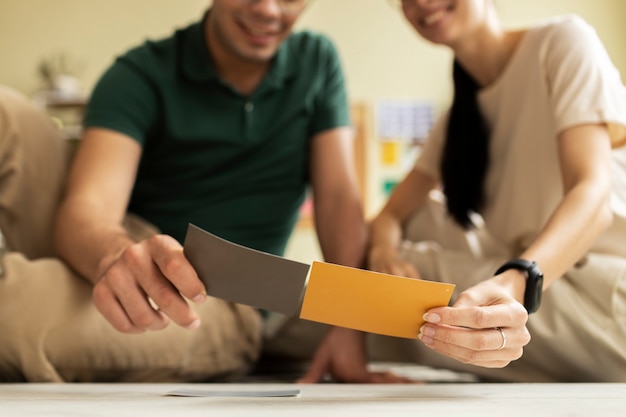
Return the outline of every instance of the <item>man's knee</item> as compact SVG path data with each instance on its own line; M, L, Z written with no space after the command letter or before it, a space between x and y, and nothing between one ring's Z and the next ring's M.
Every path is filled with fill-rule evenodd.
M53 255L52 240L53 216L62 194L63 186L71 155L71 146L62 136L59 130L42 110L37 108L27 97L7 87L0 86L0 171L0 228L3 232L6 243L12 250L20 251L32 259Z

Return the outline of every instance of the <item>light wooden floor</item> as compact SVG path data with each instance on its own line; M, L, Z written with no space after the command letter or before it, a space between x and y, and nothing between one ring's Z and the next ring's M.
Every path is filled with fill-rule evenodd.
M313 385L249 383L245 384L0 384L0 417L61 416L159 417L163 416L182 417L244 416L291 417L403 416L424 417L432 416L495 417L566 417L581 416L626 417L626 384L498 384L476 383L445 383L390 385L319 384ZM181 397L165 396L168 391L184 389L219 391L225 393L248 390L300 390L300 396L279 398L227 397Z

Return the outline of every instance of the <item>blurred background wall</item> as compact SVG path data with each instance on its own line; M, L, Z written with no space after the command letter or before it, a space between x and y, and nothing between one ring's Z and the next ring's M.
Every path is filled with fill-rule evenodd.
M32 93L40 86L36 68L40 60L62 52L79 77L84 90L89 91L100 74L116 55L148 38L157 38L168 35L173 30L199 18L210 0L113 0L101 1L69 0L0 0L0 82L14 87L26 93ZM448 79L444 76L449 60L447 52L418 39L402 18L400 11L393 8L387 0L314 0L297 25L324 32L333 38L342 56L351 94L354 99L377 99L383 97L425 97L442 104L449 96ZM549 16L568 13L578 13L595 26L618 68L626 72L626 2L622 0L495 0L502 20L509 26L518 26Z
M118 54L146 39L167 36L175 29L200 18L211 0L109 0L105 1L67 0L0 0L0 83L11 86L31 96L43 85L37 69L42 60L63 57L65 66L78 77L80 89L87 95L99 76ZM388 0L312 0L311 5L301 18L297 26L325 33L333 39L341 55L352 100L373 103L386 99L429 100L438 111L448 102L450 94L449 72L450 56L447 51L422 41L405 22L400 11L391 6ZM494 0L505 25L513 27L523 25L552 16L571 13L579 14L595 27L621 74L626 73L626 0ZM297 231L292 240L287 256L304 260L319 258L313 232L305 228ZM379 162L374 145L370 144L371 150L367 162L368 172L376 172ZM374 213L384 201L378 192L368 199L368 214Z

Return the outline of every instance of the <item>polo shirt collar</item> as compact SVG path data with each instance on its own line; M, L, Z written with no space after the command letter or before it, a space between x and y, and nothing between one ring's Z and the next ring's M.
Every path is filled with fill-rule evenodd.
M201 21L194 24L189 27L187 35L184 40L183 49L183 70L187 76L196 81L210 81L219 78L206 42L204 32L204 25L210 11L209 10ZM273 86L279 87L296 74L298 64L297 57L291 47L291 44L287 38L279 47L276 54L272 60L271 67L269 71L265 77L264 81Z
M202 20L192 25L188 28L187 33L183 40L183 49L182 54L183 66L183 70L188 77L195 81L208 81L217 78L213 62L206 43L204 33L204 23L208 15L208 11Z

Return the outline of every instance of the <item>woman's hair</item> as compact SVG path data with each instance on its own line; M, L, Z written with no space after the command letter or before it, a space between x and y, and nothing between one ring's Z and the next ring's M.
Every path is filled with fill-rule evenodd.
M444 193L446 197L447 210L454 220L465 229L469 229L472 225L470 217L470 212L480 212L484 204L484 181L489 162L488 149L489 138L487 126L480 111L477 98L478 84L455 59L453 68L454 90L454 97L448 121L446 137L441 164L441 173Z

